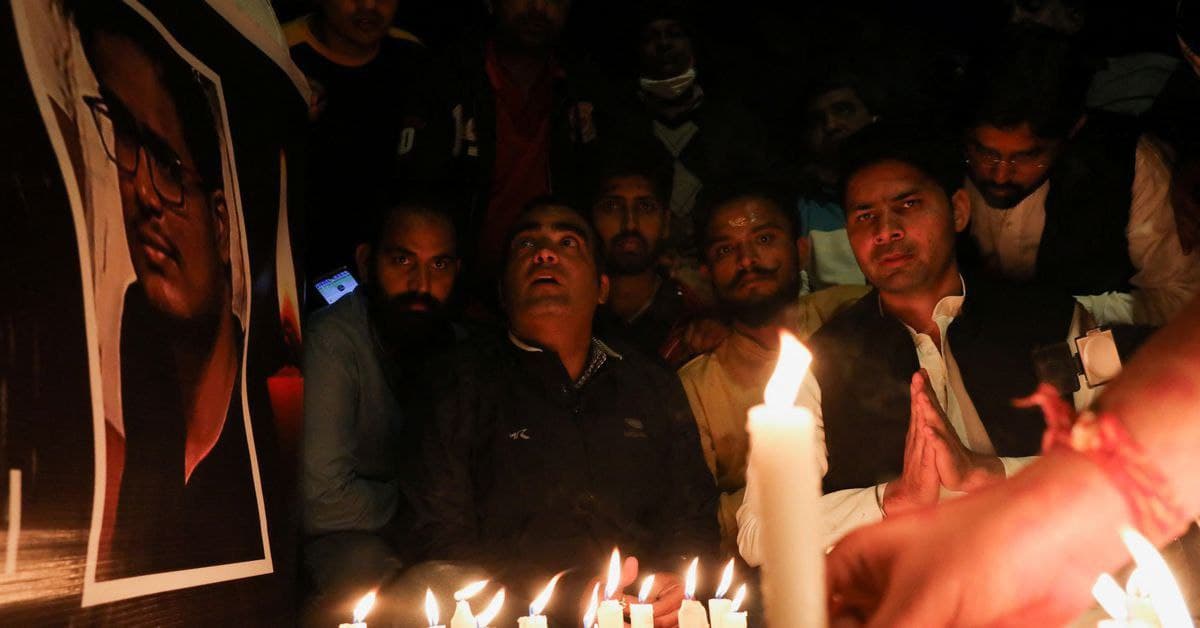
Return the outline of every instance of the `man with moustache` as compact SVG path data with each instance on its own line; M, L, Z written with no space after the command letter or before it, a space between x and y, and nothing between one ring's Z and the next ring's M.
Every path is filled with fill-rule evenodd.
M98 581L259 559L265 554L243 410L242 376L243 324L235 312L243 312L245 295L238 294L236 251L231 246L232 217L226 200L218 123L203 84L192 69L145 20L119 1L67 4L99 87L99 96L84 96L99 130L104 152L116 171L129 255L136 279L126 290L120 328L121 433L106 421L107 480L97 576Z
M459 194L458 204L467 211L463 241L476 244L463 254L474 270L474 280L468 288L472 296L488 306L494 305L497 274L504 256L506 235L526 201L548 193L571 198L581 192L581 180L597 131L590 77L560 52L559 43L571 6L571 0L496 0L489 3L495 20L494 27L482 41L475 37L442 53L418 91L418 105L404 131L412 150L401 156L401 168L414 176L427 177Z
M960 273L955 253L955 236L969 224L970 204L962 184L961 160L922 133L872 127L850 141L841 180L850 244L873 290L824 325L808 340L814 361L796 403L811 410L819 427L819 462L824 474L825 539L830 544L855 527L935 503L946 493L976 491L1010 476L1039 452L1044 425L1038 412L1013 407L1011 400L1029 394L1038 384L1031 350L1078 337L1087 315L1069 296L1029 286L998 285ZM753 467L748 472L747 496L739 513L739 548L752 565L763 561L758 541L758 510ZM1084 383L1074 399L1080 406L1089 402L1093 391Z
M480 565L514 595L532 597L555 572L572 569L559 584L548 614L563 625L578 622L577 601L591 590L586 581L602 571L614 547L639 559L643 571L658 571L652 596L659 625L672 625L683 596L678 577L690 556L709 555L716 549L715 491L704 467L694 422L677 379L667 368L616 341L595 337L592 323L596 307L607 299L610 284L599 258L598 239L583 215L559 201L546 198L531 201L511 230L501 286L503 304L508 315L508 336L496 347L464 349L437 390L437 431L425 442L425 475L421 503L421 536L427 540L429 558L459 560Z
M460 270L454 226L448 214L428 199L410 199L378 212L369 236L355 251L363 287L311 316L305 329L304 372L306 383L302 489L304 494L305 566L318 596L340 604L357 591L370 589L403 564L415 546L407 536L411 531L417 458L425 421L429 415L427 369L436 354L450 350L463 331L449 322L445 310Z
M712 350L687 363L678 371L699 428L704 457L721 493L718 513L724 551L737 553L737 512L743 501L748 444L745 422L748 409L762 402L762 392L778 358L779 330L788 330L804 339L835 313L867 292L863 286L841 286L800 297L800 242L786 196L769 187L750 184L725 190L716 194L696 225L703 262L702 273L711 281L718 306L730 324L732 332Z
M1171 173L1161 148L1127 119L1084 109L1089 73L1069 41L1037 26L1015 27L969 74L970 119L964 138L969 181L966 189L972 212L970 238L979 255L978 264L991 274L1013 281L1034 281L1075 297L1101 322L1160 326L1168 321L1200 286L1200 251L1183 252L1171 199Z
M604 248L607 274L610 280L609 299L598 310L598 324L602 329L622 336L647 355L658 355L672 365L687 357L683 343L679 341L678 325L702 309L700 301L685 285L663 274L659 264L671 227L671 215L665 203L663 178L647 168L634 165L626 168L610 167L602 176L591 209L591 222Z

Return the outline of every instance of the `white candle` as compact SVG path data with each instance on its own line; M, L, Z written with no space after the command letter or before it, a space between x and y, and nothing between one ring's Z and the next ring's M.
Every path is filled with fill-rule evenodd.
M639 592L638 603L630 606L630 620L631 628L653 628L653 606L647 602L654 583L654 575L650 575L645 578Z
M8 529L6 540L5 573L9 575L14 574L16 570L21 523L21 512L22 492L21 485L22 473L20 469L10 469L9 476L8 515Z
M739 612L727 612L722 621L724 628L747 628L747 613L743 611Z
M476 628L476 619L473 614L468 600L478 594L482 589L486 587L489 581L485 580L473 583L454 593L454 598L456 601L456 608L451 620L450 628Z
M712 628L723 628L725 616L731 609L731 601L724 598L732 582L734 563L734 559L731 559L723 571L722 576L714 596L708 603L709 619Z
M618 548L614 549L610 559L605 588L605 600L600 603L597 616L598 623L600 628L624 628L624 609L618 600L613 598L619 593L621 572L621 560Z
M679 628L708 628L707 615L704 608L699 601L693 600L685 600L679 612L678 619Z
M554 576L543 590L531 603L529 609L529 616L518 618L518 628L547 628L547 618L541 613L548 604L557 582L563 574L559 573Z
M376 592L372 591L365 595L360 599L353 612L353 623L343 623L339 624L339 628L368 628L364 620L374 603L376 598Z
M821 537L823 526L820 507L821 481L816 451L813 417L807 409L795 407L794 402L811 358L810 354L794 336L782 331L779 362L765 390L765 403L750 409L748 427L751 439L750 459L760 506L760 533L762 540L764 601L768 625L802 628L824 626L826 622L824 555Z

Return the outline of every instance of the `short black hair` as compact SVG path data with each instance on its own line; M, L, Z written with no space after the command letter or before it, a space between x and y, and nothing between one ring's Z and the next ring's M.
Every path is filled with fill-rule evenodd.
M575 205L561 197L553 195L542 195L534 198L525 203L514 219L512 226L509 230L504 241L505 247L503 258L503 266L507 266L510 260L513 239L521 232L525 223L525 217L537 210L546 207L561 207L577 215L582 221L589 251L591 251L598 273L603 274L604 262L603 248L587 214L577 209Z
M211 83L177 53L154 27L127 5L119 0L66 0L63 7L79 32L85 55L94 68L96 33L104 32L125 37L137 44L160 69L164 89L174 103L181 121L184 140L206 185L211 189L221 189L223 185L220 139L221 133L214 110L215 98L210 95Z
M590 181L588 198L584 199L589 219L596 201L605 193L607 184L615 178L636 176L643 178L650 182L654 195L664 208L669 207L672 177L673 172L662 166L652 164L643 159L631 158L611 158L598 166Z
M874 115L881 115L885 108L885 100L882 89L878 83L869 79L864 73L850 67L836 66L830 68L809 85L804 102L805 108L809 107L818 97L838 89L851 89L870 113Z
M904 125L881 122L866 128L847 139L839 159L838 176L838 197L844 208L847 182L859 171L882 162L893 161L904 163L917 169L936 182L943 190L948 198L964 186L965 170L964 161L953 139L944 132L921 126Z
M1009 27L998 42L990 48L991 52L972 63L967 72L965 90L968 95L965 116L968 130L984 124L1008 130L1027 122L1035 134L1043 139L1062 139L1067 137L1085 111L1087 91L1095 68L1070 38L1047 27L1035 24L1020 24Z
M462 256L459 250L459 229L455 219L455 214L444 197L431 192L411 192L389 195L387 201L370 208L369 219L361 222L363 226L357 238L359 242L370 245L372 257L378 253L389 225L398 215L416 215L428 217L443 221L450 226L454 234L456 255Z
M737 200L748 199L756 199L765 200L777 209L784 219L789 236L793 241L799 237L799 226L795 206L795 195L782 186L772 182L751 180L742 182L735 182L706 186L702 190L693 211L693 221L695 244L702 258L709 244L708 233L712 218L718 209Z

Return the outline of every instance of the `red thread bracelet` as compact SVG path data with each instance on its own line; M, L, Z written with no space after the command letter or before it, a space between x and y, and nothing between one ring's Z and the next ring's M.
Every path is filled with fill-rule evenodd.
M1118 419L1111 413L1095 414L1089 410L1078 414L1061 397L1053 386L1043 383L1031 396L1013 402L1019 407L1039 406L1045 416L1047 427L1042 444L1042 453L1064 449L1080 453L1099 466L1125 499L1130 509L1135 526L1151 538L1171 538L1188 518L1173 497L1168 480Z

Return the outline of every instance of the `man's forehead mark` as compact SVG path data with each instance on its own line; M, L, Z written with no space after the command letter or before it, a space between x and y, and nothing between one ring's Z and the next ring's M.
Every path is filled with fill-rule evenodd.
M731 217L726 223L731 227L740 228L760 223L763 220L755 210L750 210L741 215Z

